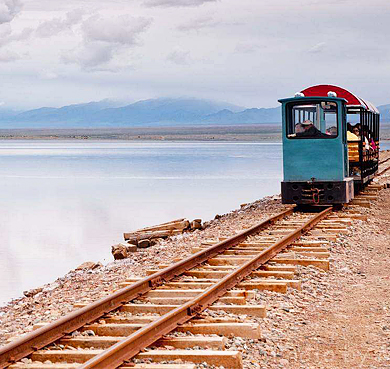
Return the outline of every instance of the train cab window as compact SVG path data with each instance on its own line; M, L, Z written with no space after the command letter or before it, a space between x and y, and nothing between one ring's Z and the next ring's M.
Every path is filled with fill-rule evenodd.
M328 139L337 137L338 133L337 102L321 101L320 102L310 103L294 103L287 105L287 117L286 121L287 125L287 138L321 138Z

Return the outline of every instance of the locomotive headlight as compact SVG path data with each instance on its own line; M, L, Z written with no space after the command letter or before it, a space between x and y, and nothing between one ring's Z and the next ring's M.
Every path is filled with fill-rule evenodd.
M294 97L298 98L296 97L305 97L305 95L301 92L296 92L294 96Z
M337 97L337 93L332 91L329 91L327 94L328 97Z

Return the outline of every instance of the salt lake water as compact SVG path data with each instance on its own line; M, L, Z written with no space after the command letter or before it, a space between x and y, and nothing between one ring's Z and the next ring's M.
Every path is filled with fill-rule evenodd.
M0 141L0 305L12 298L21 296L24 290L37 287L54 280L85 261L100 261L104 263L112 261L110 250L112 244L122 241L123 232L183 217L190 219L197 218L208 220L237 208L242 203L254 201L268 195L279 193L282 174L282 147L280 143L196 142L116 142L34 141Z

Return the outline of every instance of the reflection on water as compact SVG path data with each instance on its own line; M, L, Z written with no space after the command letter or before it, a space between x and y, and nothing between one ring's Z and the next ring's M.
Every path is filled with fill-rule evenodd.
M162 143L84 142L2 141L0 145L0 189L1 193L0 232L0 303L21 295L22 291L42 285L55 279L87 260L107 262L112 260L109 246L121 240L123 232L181 217L209 219L238 207L240 203L252 201L279 192L281 176L281 145L277 143Z

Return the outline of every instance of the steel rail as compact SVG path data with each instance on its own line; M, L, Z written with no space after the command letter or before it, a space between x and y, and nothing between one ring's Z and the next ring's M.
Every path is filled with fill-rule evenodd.
M379 162L379 165L383 164L390 160L390 157L384 160Z
M390 170L390 166L380 172L377 173L378 177L379 176L383 174L389 170Z
M118 308L128 302L172 279L188 270L221 253L227 249L241 242L250 235L256 233L283 218L294 213L294 208L289 208L228 239L218 243L212 247L201 251L145 278L129 286L119 290L108 296L98 300L63 317L58 320L27 334L19 339L12 342L0 348L0 368L5 368L20 359L78 329L83 326L96 320L105 314L110 312Z
M381 175L386 172L390 169L390 166L380 172L377 172L377 175ZM390 160L390 157L384 160L385 161L380 161L378 164L378 166L383 164Z
M222 296L229 290L262 265L273 258L281 251L312 228L332 211L332 206L317 214L303 225L278 241L255 257L239 267L212 286L190 301L172 310L153 322L148 324L126 338L89 360L79 367L82 369L99 369L116 368L132 358L145 348L190 319L195 315L204 310Z

